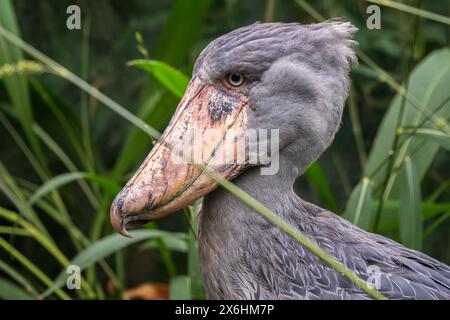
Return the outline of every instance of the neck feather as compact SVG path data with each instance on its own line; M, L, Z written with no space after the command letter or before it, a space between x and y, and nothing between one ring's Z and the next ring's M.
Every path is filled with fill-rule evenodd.
M199 217L199 253L200 265L208 298L213 299L240 297L229 285L228 279L234 279L245 270L245 255L249 252L260 252L264 249L257 247L264 243L272 243L273 237L278 238L281 232L272 224L239 199L224 189L218 188L204 198L202 212ZM301 229L303 225L310 224L309 210L305 209L305 202L293 192L293 185L297 176L302 171L282 153L278 173L274 175L261 175L259 167L252 167L232 181L242 189L285 220Z

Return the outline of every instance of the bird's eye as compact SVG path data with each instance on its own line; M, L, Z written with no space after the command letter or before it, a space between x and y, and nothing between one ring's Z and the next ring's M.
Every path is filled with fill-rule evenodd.
M228 75L228 83L233 86L236 87L241 86L244 82L245 79L244 78L241 74L237 73L232 73Z

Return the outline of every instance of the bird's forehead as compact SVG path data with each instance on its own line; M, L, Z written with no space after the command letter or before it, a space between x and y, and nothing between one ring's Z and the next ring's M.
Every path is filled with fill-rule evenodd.
M260 69L266 68L275 60L281 57L286 50L297 40L301 34L302 25L295 23L255 23L255 24L237 29L216 39L205 48L198 58L194 68L194 73L200 72L205 74L209 77L219 76L224 72L237 71L246 72L250 74L256 72Z
M194 67L194 73L203 78L213 80L221 77L230 72L242 72L250 79L257 78L278 59L295 54L299 57L305 57L313 63L317 63L329 61L341 56L344 60L353 54L347 49L352 46L351 36L357 29L347 22L335 21L331 21L323 23L306 25L296 23L257 23L237 29L214 40L201 53Z

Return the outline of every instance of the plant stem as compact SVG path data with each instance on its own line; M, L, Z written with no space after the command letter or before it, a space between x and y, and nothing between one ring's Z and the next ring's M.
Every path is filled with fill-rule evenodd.
M122 106L76 75L63 66L53 60L34 48L24 41L0 26L0 35L29 54L31 56L48 66L55 74L67 80L94 97L112 110L117 113L137 127L145 132L152 137L159 138L160 134L158 131L151 127Z
M393 143L389 155L389 161L381 191L375 217L373 231L377 232L381 218L382 210L383 212L384 202L388 199L391 188L387 188L389 183L393 184L393 175L392 170L394 166L397 154L400 135L395 133ZM404 55L402 71L402 77L405 83L405 90L408 91L409 81L409 76L410 68L413 62L414 56L414 52L418 36L419 26L419 17L416 15L414 23L414 34L409 57L405 53ZM406 101L406 96L402 96L400 108L395 128L400 128L402 125ZM421 0L419 0L420 4Z
M266 0L265 12L265 16L264 21L267 22L272 22L274 18L274 16L276 0Z
M41 282L50 287L53 281L45 275L42 271L16 249L1 237L0 238L0 247L4 249L7 253L8 252L27 269L37 277ZM65 292L59 289L54 292L62 299L65 300L69 300L71 299Z
M380 300L386 299L386 297L374 289L370 288L366 282L359 277L344 265L318 246L301 232L286 222L247 193L231 182L227 180L208 168L204 168L206 173L224 188L243 201L258 212L263 217L278 227L284 232L302 245L310 251L333 267L338 272L350 280L357 285L369 295L375 299Z
M411 14L425 18L431 20L445 24L450 25L450 18L448 17L431 12L415 7L407 5L398 1L384 0L365 0L369 2L389 7Z
M349 97L349 101L348 108L350 116L352 126L353 134L355 138L357 149L361 167L361 171L364 171L365 166L367 159L367 155L365 151L364 142L364 138L363 138L358 108L355 95L355 89L353 84L351 84Z

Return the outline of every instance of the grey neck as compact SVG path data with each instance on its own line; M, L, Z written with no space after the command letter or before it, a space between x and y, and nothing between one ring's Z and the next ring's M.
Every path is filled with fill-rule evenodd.
M228 285L234 281L238 281L239 276L245 275L245 271L254 259L245 256L264 251L264 246L275 242L281 235L279 229L264 218L243 202L224 189L219 188L205 197L202 210L199 219L199 251L200 265L208 298L213 299L237 297L235 293L237 289ZM281 154L279 172L272 176L260 174L260 168L254 167L249 169L235 179L234 183L289 223L294 224L300 229L311 223L310 210L305 208L305 202L293 192L293 183L301 170L284 155ZM243 277L251 281L251 275Z
M199 234L208 238L207 241L215 239L221 243L223 249L229 245L232 249L236 245L233 241L238 241L241 236L243 241L248 241L250 235L254 233L259 237L266 233L258 231L258 227L265 229L274 226L245 203L226 190L218 188L204 198L202 210L199 220ZM276 175L261 175L260 167L252 167L233 180L236 185L288 222L293 222L297 225L302 224L309 214L305 208L305 202L293 191L293 185L297 176L304 171L285 154L281 154L279 170Z
M293 149L287 148L280 153L279 160L279 169L277 173L273 175L261 175L261 167L251 167L232 181L244 191L263 204L273 212L288 221L295 220L297 225L303 221L303 217L309 214L305 208L305 202L294 192L293 187L296 178L304 172L306 166L313 159L293 160L299 153L298 148ZM233 233L241 231L247 227L252 228L257 224L267 226L268 222L244 202L220 187L204 197L202 212L199 223L200 233L214 233L214 237L226 230L234 237Z
M285 154L281 154L279 160L279 169L277 173L273 175L261 175L261 167L254 167L250 168L232 181L235 184L254 198L262 203L274 212L280 212L280 202L289 200L289 203L301 201L300 197L297 196L293 190L293 185L296 179L303 171L298 164L293 161ZM240 204L239 206L242 211L252 210L246 204L222 188L219 188L205 197L204 204L205 210L214 202L215 210L226 211L229 206L225 202L230 202L234 205ZM239 215L241 212L231 212L228 214ZM221 219L219 216L213 218ZM237 207L232 209L238 209Z

